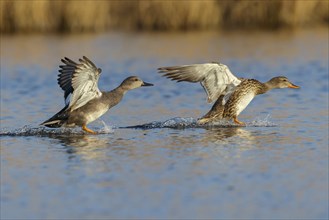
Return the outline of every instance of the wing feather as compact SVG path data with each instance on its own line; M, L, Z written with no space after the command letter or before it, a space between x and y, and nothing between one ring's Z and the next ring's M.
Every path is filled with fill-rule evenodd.
M64 99L67 105L69 104L68 108L72 111L84 105L92 99L101 96L101 92L98 88L98 80L102 69L96 67L96 65L86 57L84 55L83 58L79 60L79 64L66 57L61 60L65 65L60 65L60 68L58 78L58 83L60 87L64 90ZM67 103L68 97L72 93L69 103Z
M158 68L159 73L164 73L163 77L164 76L171 79L179 82L184 81L195 83L200 82L204 89L206 93L208 98L208 102L212 102L218 99L220 95L225 95L224 101L228 99L228 97L232 92L236 86L240 84L241 81L235 76L234 76L226 65L218 63L206 63L204 64L197 64L177 66L168 67L164 67Z

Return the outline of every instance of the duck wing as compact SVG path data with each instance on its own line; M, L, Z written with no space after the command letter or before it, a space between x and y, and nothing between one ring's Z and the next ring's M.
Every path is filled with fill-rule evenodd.
M226 65L218 63L206 63L204 64L197 64L177 66L168 67L164 67L158 68L159 73L164 73L163 77L164 76L178 82L185 81L195 83L200 82L204 89L208 97L208 102L210 103L218 99L219 95L224 95L224 101L228 100L230 95L241 82L241 80L234 76Z
M60 66L58 81L59 86L64 90L64 95L65 103L68 104L68 108L72 111L84 105L92 99L96 98L101 96L101 92L98 87L98 80L102 69L96 67L94 63L90 61L87 57L83 56L83 58L78 60L81 63L77 63L66 57L61 60L65 65ZM70 100L67 99L71 93L71 97Z

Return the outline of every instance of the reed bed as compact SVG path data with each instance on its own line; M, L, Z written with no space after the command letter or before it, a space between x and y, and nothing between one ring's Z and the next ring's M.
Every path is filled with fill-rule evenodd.
M321 24L329 25L329 5L328 0L235 0L161 0L155 0L151 1L145 0L138 1L132 0L112 1L92 0L0 0L0 33L32 32L89 32L104 31L116 29L151 30L178 30L201 29L238 28L265 28L298 27L311 26Z

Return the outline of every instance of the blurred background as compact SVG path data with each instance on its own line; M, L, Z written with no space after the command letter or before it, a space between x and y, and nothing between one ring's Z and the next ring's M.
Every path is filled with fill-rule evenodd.
M328 219L328 55L329 51L328 34L329 15L328 0L218 0L111 1L11 0L0 0L0 85L0 148L1 164L0 219L205 219ZM283 75L302 88L275 90L255 98L238 118L251 126L226 128L220 127L177 129L162 128L145 130L117 128L147 123L179 125L179 121L191 121L205 114L211 107L201 86L197 83L175 83L157 74L157 67L207 62L218 61L227 65L236 76L256 79L264 82L275 76ZM94 130L101 131L109 127L111 132L94 136L83 135L80 128L64 130L43 128L40 124L64 107L63 92L57 84L58 67L63 57L68 57L76 61L84 55L93 61L102 71L98 88L108 91L116 87L128 76L135 75L156 86L129 91L120 103L99 119L87 126Z
M120 1L66 0L0 0L0 12L1 20L0 27L1 33L51 32L55 33L60 32L93 32L115 30L191 30L251 28L271 29L285 27L304 27L324 24L328 26L329 20L328 0L271 0L267 1L247 0L214 0L200 1L196 0L192 1L186 0L175 1L167 0L142 1L134 0Z

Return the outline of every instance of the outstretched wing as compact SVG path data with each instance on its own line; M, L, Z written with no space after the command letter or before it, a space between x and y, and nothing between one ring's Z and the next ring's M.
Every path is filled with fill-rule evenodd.
M63 59L60 60L66 65L60 65L60 71L59 69L60 74L58 76L58 83L60 87L64 90L64 98L66 106L68 104L69 104L68 96L73 93L72 80L73 74L75 71L78 64L66 57Z
M227 96L233 92L236 86L242 82L238 78L234 76L226 65L218 63L206 63L204 64L197 64L177 66L168 67L164 67L158 68L159 73L164 73L163 77L164 76L171 79L179 82L183 81L192 82L200 82L208 96L208 102L210 103L216 100L221 95L226 96L225 100L227 100Z
M101 69L96 67L94 63L90 61L87 57L83 56L83 58L79 60L80 64L75 62L66 57L61 60L65 65L60 66L58 82L59 86L64 90L64 98L67 104L69 104L68 108L72 111L84 105L92 99L98 97L102 94L98 88L98 81ZM72 93L71 99L68 103L67 97Z

